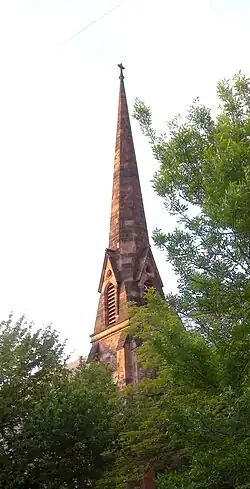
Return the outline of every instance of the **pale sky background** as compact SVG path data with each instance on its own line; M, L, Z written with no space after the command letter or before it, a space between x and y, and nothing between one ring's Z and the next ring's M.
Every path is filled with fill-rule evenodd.
M0 230L0 319L4 319L12 309L18 314L24 313L39 326L44 323L52 322L63 338L68 337L68 349L76 356L89 351L89 336L93 330L98 299L97 289L108 238L119 81L117 63L122 61L125 67L127 97L131 113L136 95L153 108L154 121L157 128L164 129L164 122L178 113L183 113L198 94L205 104L216 107L216 84L219 79L232 75L240 69L249 75L250 17L250 0L121 0L120 7L73 39L63 43L72 35L119 3L115 0L0 0L0 128L1 132L0 151ZM132 121L133 133L150 235L156 226L170 231L174 224L151 188L150 180L157 167L147 142L141 134L136 122ZM165 291L175 290L176 280L162 253L155 249L154 254L165 285Z

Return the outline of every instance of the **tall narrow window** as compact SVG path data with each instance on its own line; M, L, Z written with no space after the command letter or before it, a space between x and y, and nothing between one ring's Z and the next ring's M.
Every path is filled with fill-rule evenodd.
M116 321L116 307L115 292L115 288L113 284L109 284L107 288L107 323L110 325L115 323Z

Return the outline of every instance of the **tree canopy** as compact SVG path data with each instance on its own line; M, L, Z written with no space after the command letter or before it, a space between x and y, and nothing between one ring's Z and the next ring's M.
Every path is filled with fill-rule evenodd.
M93 364L89 366L82 364L75 373L67 369L64 363L64 345L60 344L57 333L49 326L34 333L33 326L22 317L16 324L11 317L0 325L0 487L4 489L73 489L85 487L96 488L105 464L103 454L114 440L115 430L113 422L115 389L108 366Z

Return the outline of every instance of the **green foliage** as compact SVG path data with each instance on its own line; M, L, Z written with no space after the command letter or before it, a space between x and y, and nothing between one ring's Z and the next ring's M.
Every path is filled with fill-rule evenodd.
M213 342L213 338L201 334L200 330L189 331L181 327L171 312L171 308L158 296L151 295L148 299L148 307L135 314L135 327L138 323L152 324L154 328L148 329L148 338L144 347L151 351L152 356L156 353L159 363L158 379L150 383L161 383L162 392L154 407L161 412L162 426L167 434L165 447L161 448L161 456L164 461L163 451L169 457L170 446L177 455L177 467L173 464L174 454L157 466L159 474L158 484L160 488L180 487L187 488L196 488L239 487L250 483L249 461L250 457L250 418L248 409L250 397L249 331L234 331L234 338L224 336L222 340ZM155 459L158 464L157 446L155 446ZM186 458L181 460L183 453ZM158 419L156 410L156 425Z
M249 338L239 333L233 340L225 335L220 341L214 341L198 329L188 330L184 327L171 304L171 298L166 302L151 289L147 294L147 306L133 309L132 331L143 338L144 342L138 351L138 359L147 377L138 384L127 387L120 395L120 407L117 419L120 434L118 440L109 454L112 460L111 470L107 472L101 482L100 487L107 489L112 487L125 488L127 483L133 481L132 487L140 487L139 481L154 470L157 474L157 486L161 489L180 488L186 489L203 488L248 488L250 483L250 417L249 413L250 387ZM156 379L151 377L149 369L152 365L157 373Z
M157 245L167 250L167 256L179 277L179 296L176 301L176 306L189 325L194 324L205 332L221 322L241 321L243 317L249 317L249 307L250 285L249 279L250 253L250 120L250 83L248 79L239 73L232 81L224 80L218 84L218 95L220 102L219 115L213 120L210 110L199 104L197 99L191 107L184 122L178 117L168 124L168 134L158 138L152 128L150 110L141 102L137 100L135 107L135 116L139 121L144 133L148 135L155 155L159 163L159 169L154 178L154 187L159 196L163 197L166 208L176 217L179 225L173 233L166 234L160 230L155 231L154 238Z
M56 333L49 327L34 333L31 324L27 324L23 317L14 325L11 316L7 322L2 322L0 328L0 487L6 489L54 489L73 489L81 487L95 488L104 468L104 451L108 449L115 436L115 428L113 422L115 410L115 387L112 382L109 367L95 364L88 366L82 364L76 372L69 371L64 364L64 345L60 344Z

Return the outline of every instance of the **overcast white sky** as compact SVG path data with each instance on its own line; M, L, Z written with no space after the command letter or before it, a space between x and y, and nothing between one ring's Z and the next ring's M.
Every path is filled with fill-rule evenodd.
M86 354L89 348L89 336L93 329L98 298L97 289L108 236L119 81L117 63L122 61L126 68L126 90L131 113L134 99L137 95L153 108L156 126L163 129L164 121L183 111L198 94L208 106L215 106L215 85L220 78L233 75L239 68L249 75L250 15L250 2L245 0L121 0L120 7L70 41L63 42L80 29L119 3L119 0L0 0L0 131L0 210L0 319L4 319L11 309L18 314L24 313L39 325L50 322L69 340L69 348L73 355ZM150 180L156 167L146 140L142 137L136 123L132 122L134 137L148 223L150 234L156 226L168 230L173 225L150 186ZM175 288L175 279L162 253L155 251L155 256L167 292Z

